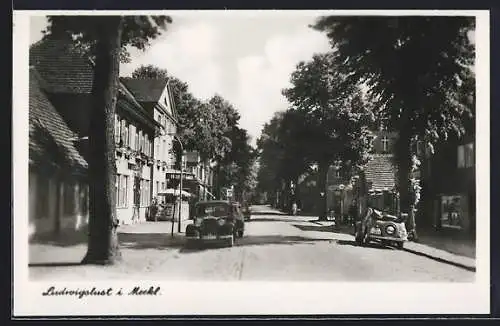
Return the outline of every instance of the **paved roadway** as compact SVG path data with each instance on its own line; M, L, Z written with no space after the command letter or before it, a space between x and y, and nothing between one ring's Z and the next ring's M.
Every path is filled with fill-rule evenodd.
M473 282L475 273L461 268L404 251L377 246L359 247L354 244L352 235L332 232L332 227L312 222L313 217L297 217L281 215L265 206L253 206L255 213L247 224L244 237L238 240L233 248L210 247L201 249L186 249L182 244L184 236L178 235L173 238L168 234L171 225L167 222L148 223L121 228L120 240L122 244L123 262L114 266L105 267L97 266L84 266L30 267L30 275L34 280L90 278L94 280L103 278L188 280L301 281L399 281L416 282L423 281L448 282ZM85 254L85 244L68 248L33 247L30 254L39 262L53 258L77 261Z

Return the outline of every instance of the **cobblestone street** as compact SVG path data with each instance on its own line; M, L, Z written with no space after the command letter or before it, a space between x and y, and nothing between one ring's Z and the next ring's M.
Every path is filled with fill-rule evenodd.
M352 235L333 231L333 226L319 224L308 217L280 215L266 207L254 207L257 212L246 225L246 234L231 248L209 246L198 249L185 249L183 234L170 235L171 226L169 222L151 222L120 227L119 237L122 247L123 261L113 266L81 266L77 265L86 252L86 243L67 246L61 246L36 244L30 246L30 257L38 257L31 261L30 276L32 280L81 280L85 278L97 279L138 279L191 280L314 281L432 281L472 282L476 273L470 271L474 264L473 259L449 253L420 244L406 243L408 251L373 245L362 247L355 246Z

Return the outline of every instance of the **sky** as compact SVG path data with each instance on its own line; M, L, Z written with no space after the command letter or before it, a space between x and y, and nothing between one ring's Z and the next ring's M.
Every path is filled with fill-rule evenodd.
M222 11L218 13L194 12L190 14L171 14L173 21L158 39L154 40L146 51L131 50L132 60L129 64L121 64L120 75L127 76L136 68L142 65L152 64L168 70L170 74L188 83L191 93L201 100L210 98L215 94L219 94L234 105L241 115L240 126L248 131L253 145L259 136L264 124L272 118L274 112L287 109L287 101L281 94L281 90L289 86L289 78L295 67L300 61L309 60L314 54L328 51L330 47L326 36L308 27L317 17L309 12L282 12L238 13ZM42 36L41 31L46 27L46 18L42 16L31 18L31 43L37 42Z

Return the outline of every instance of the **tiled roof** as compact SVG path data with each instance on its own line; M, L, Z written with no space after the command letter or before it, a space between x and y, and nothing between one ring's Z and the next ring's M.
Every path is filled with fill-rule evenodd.
M89 94L91 93L93 81L93 67L89 58L72 49L71 43L67 41L55 40L44 40L35 44L30 47L29 60L30 66L35 66L38 72L46 83L47 90L58 93Z
M77 150L71 140L75 135L69 128L56 110L46 96L42 88L43 81L37 72L31 67L29 75L29 151L30 165L41 168L53 170L55 169L69 171L75 174L86 174L87 163Z
M165 88L167 83L167 79L142 79L126 77L121 77L120 79L130 91L139 102L158 102Z
M389 154L375 154L372 158L367 164L364 170L367 182L372 183L371 190L377 191L385 189L391 190L395 186L396 182L396 170L393 163L393 155Z

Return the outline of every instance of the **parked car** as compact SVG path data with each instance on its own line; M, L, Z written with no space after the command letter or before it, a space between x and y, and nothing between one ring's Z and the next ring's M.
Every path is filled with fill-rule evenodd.
M365 245L372 241L376 241L380 242L384 245L390 245L394 244L398 249L403 249L405 241L408 241L408 235L403 218L381 212L375 209L369 208L367 214L363 220L356 222L354 232L355 240L358 245Z
M190 245L197 243L210 242L214 241L218 242L222 241L229 246L233 246L236 238L241 238L244 234L244 230L245 226L244 219L240 204L236 202L224 201L220 200L218 201L202 201L195 204L193 215L193 223L186 226L186 236L187 244Z

